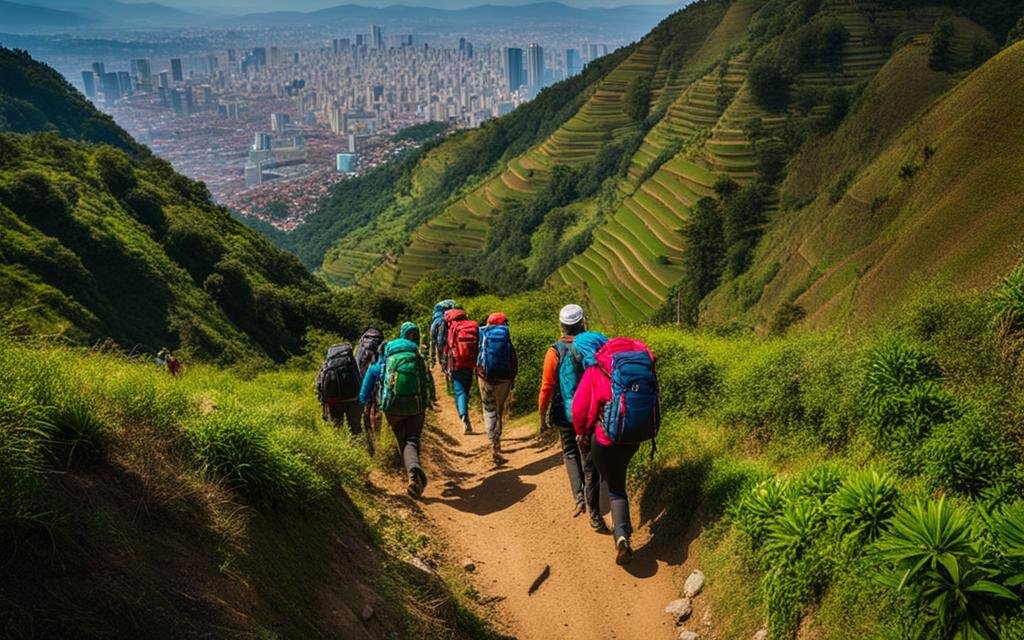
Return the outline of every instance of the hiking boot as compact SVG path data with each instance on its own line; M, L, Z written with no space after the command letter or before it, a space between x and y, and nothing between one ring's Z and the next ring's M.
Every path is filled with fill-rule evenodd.
M574 518L579 516L586 512L586 508L585 503L581 501L577 503L574 509L572 516Z
M590 518L590 527L596 532L600 534L607 534L611 532L607 525L604 518L599 514L592 514Z
M464 425L464 434L468 435L473 433L469 417L468 415L462 417L462 421Z
M427 479L425 474L421 468L414 468L409 473L409 480L407 489L409 494L414 498L418 498L422 495L423 491L427 485Z
M631 561L633 553L629 539L624 536L619 536L616 541L616 564L621 565L627 564Z

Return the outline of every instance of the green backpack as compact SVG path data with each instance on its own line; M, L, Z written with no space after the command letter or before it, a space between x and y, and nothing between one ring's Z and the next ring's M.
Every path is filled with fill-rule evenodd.
M388 349L384 365L384 380L381 386L379 405L383 413L397 415L416 415L426 410L426 399L424 395L426 370L418 350L413 344L407 345L395 345L395 349Z

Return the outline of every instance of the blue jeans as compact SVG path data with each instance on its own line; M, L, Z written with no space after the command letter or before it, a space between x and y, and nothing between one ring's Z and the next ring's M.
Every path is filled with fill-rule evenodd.
M474 374L473 369L452 370L451 375L454 391L457 411L460 418L465 418L468 414L469 393L472 385Z

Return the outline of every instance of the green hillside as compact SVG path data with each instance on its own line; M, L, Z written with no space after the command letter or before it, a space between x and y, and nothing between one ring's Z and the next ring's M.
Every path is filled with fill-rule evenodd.
M441 168L480 145L488 127L444 140L413 161L399 190L415 203L428 185L444 184L428 200L445 204L408 213L404 207L392 207L365 226L353 229L325 253L323 272L339 281L403 291L438 270L475 277L501 293L546 285L576 289L598 316L607 320L680 319L721 324L737 321L766 329L780 309L816 315L811 297L792 302L811 276L788 269L778 244L810 232L812 222L832 209L830 200L881 154L927 109L990 57L1024 9L1023 3L751 0L704 0L674 13L639 43L588 68L586 82L576 82L578 104L544 136L461 181ZM698 229L712 229L711 247L693 247ZM1006 183L992 197L1014 202L1015 191ZM956 268L943 257L927 274ZM882 301L862 313L871 318L890 303ZM568 83L546 91L568 95ZM987 114L978 112L976 123L983 128ZM1000 274L1004 262L984 267ZM987 90L969 84L963 91Z
M74 341L87 342L110 338L127 348L152 353L165 346L181 350L184 356L214 358L224 361L269 357L280 361L304 348L303 338L310 327L355 335L372 319L372 305L356 307L348 294L333 294L294 259L233 219L225 209L212 205L205 186L182 177L100 114L51 69L18 52L0 48L0 97L5 105L0 137L0 313L8 324L32 333L63 333Z

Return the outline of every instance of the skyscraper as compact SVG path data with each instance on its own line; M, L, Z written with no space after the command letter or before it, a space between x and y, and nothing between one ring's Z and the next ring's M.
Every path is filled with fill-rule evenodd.
M171 66L171 78L173 82L183 82L183 75L182 62L180 58L173 58L170 60Z
M137 85L150 85L152 81L151 79L152 75L151 71L150 60L145 58L131 60L130 65L131 75Z
M252 149L256 151L271 150L271 134L264 132L256 132L254 136L254 143Z
M289 124L290 119L287 113L274 112L270 115L272 132L277 133L282 133L287 125Z
M103 73L102 80L102 85L105 105L112 106L121 96L119 74L116 72Z
M579 50L577 49L567 49L565 55L566 78L576 75L582 71L582 62Z
M132 95L134 92L132 80L128 71L119 71L117 73L119 85L119 92L122 96L127 95Z
M92 70L82 70L81 73L83 84L84 93L90 99L95 100L96 96L96 76Z
M270 49L270 67L278 67L281 63L281 52L279 48L273 45Z
M371 28L372 40L372 44L373 48L378 49L384 49L383 32L382 27L378 25L372 25Z
M103 76L105 73L105 64L102 62L94 62L91 66L93 73L95 74L97 83L101 83Z
M524 83L523 80L524 73L523 66L523 50L519 48L505 48L506 75L509 92L517 91Z
M544 84L545 73L544 52L543 48L538 44L534 43L529 45L527 54L527 77L528 85L531 91L535 91L541 88Z

